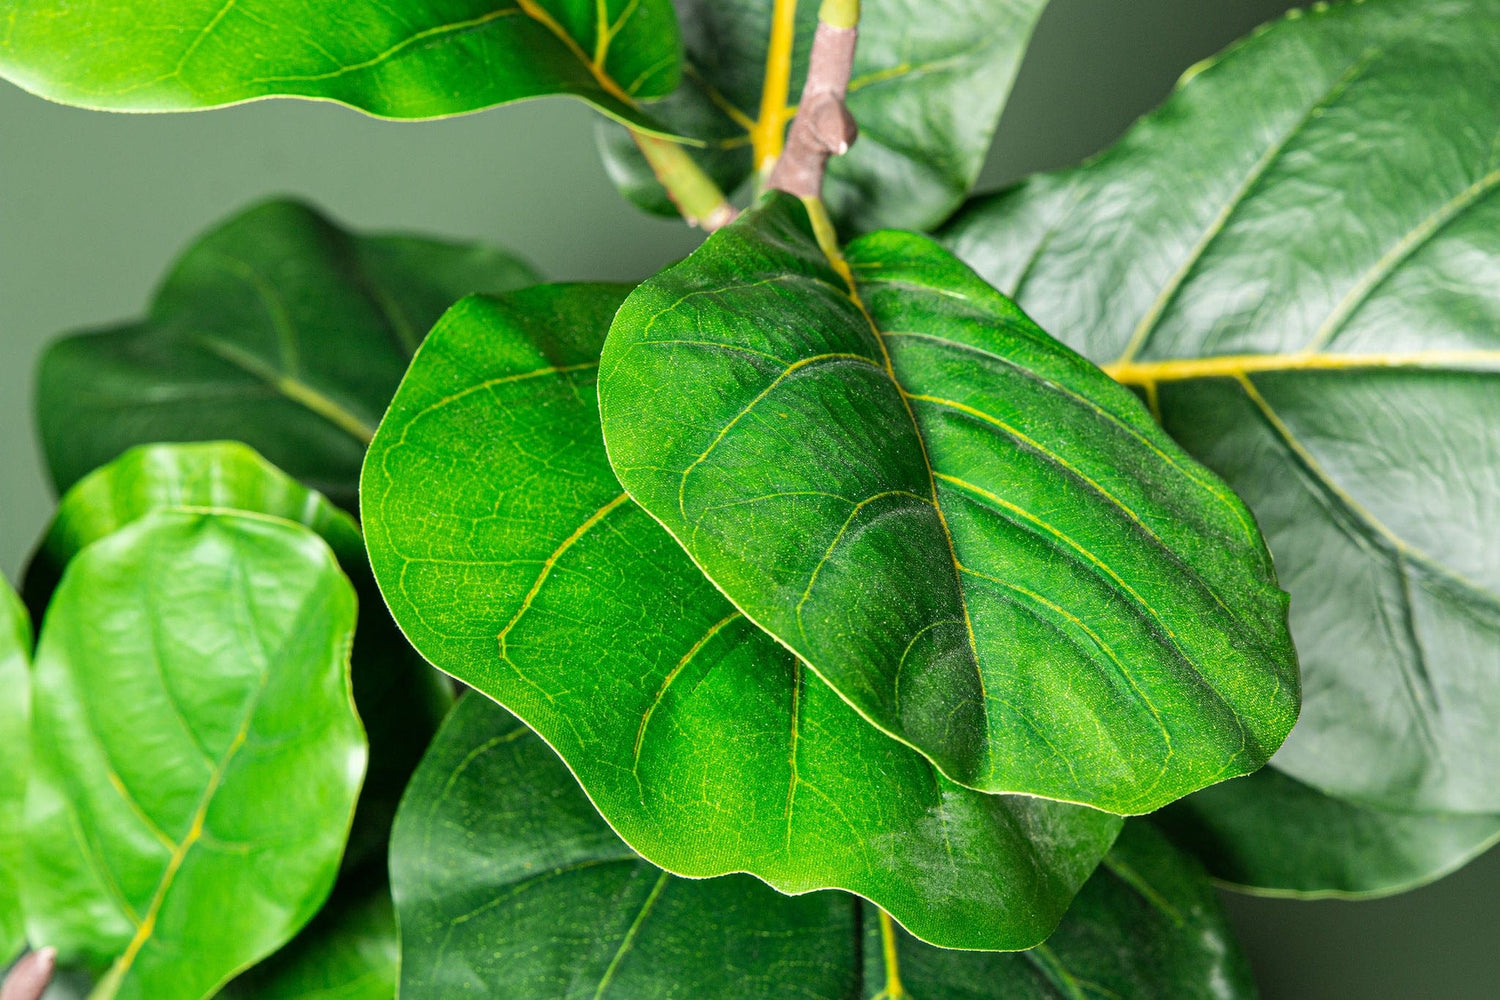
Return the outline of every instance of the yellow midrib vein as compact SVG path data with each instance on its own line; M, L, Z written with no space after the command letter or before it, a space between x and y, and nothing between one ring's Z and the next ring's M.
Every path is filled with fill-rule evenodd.
M170 857L146 911L129 944L111 969L105 984L101 984L100 997L112 997L142 949L154 933L157 916L188 853L201 837L208 810L230 764L248 737L248 731L255 714L256 698L252 702L224 756L211 774L193 815L189 829Z
M637 108L636 102L605 70L602 59L607 54L608 44L607 40L601 47L599 61L589 55L549 12L542 8L536 0L515 0L520 11L549 30L591 74L604 91L630 108Z
M1279 354L1241 354L1154 361L1126 361L1103 365L1103 371L1122 384L1147 387L1163 383L1215 378L1236 378L1263 373L1314 372L1408 369L1413 370L1492 371L1500 375L1500 350L1425 350L1405 352L1343 353L1303 351Z

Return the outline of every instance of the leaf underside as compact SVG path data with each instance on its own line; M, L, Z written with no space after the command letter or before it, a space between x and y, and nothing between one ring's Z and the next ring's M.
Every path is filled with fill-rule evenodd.
M914 234L874 233L848 248L857 299L817 248L796 199L774 194L686 260L640 286L617 315L601 363L600 395L606 444L619 479L745 614L794 651L868 720L927 755L953 780L984 791L1027 793L1126 813L1147 812L1207 784L1257 769L1279 745L1296 716L1298 673L1285 626L1285 602L1252 519L1232 492L1163 435L1133 396L1036 328L1021 312L940 248Z
M939 17L921 0L889 0L864 6L847 103L860 128L860 139L849 152L830 161L824 196L834 216L846 230L867 231L885 226L924 229L937 225L957 207L976 181L1028 41L1047 0L971 0L945 4ZM691 153L720 186L731 192L775 157L801 94L819 6L754 0L677 2L685 49L685 71L679 88L648 110L674 133L702 141ZM677 210L624 130L610 123L599 124L600 148L612 178L627 197L648 211L675 216Z

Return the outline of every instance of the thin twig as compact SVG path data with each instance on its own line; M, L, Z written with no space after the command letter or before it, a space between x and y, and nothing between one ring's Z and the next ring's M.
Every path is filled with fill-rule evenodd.
M713 232L734 220L736 212L721 190L696 162L682 145L631 128L631 135L679 212L688 223Z

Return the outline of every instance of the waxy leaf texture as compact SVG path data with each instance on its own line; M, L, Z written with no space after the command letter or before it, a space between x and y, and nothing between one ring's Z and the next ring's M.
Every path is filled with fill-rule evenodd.
M663 524L740 610L791 649L865 718L930 757L949 778L982 791L1026 793L1126 813L1147 813L1193 790L1259 768L1281 743L1297 716L1298 679L1281 593L1254 520L1233 492L1164 435L1135 396L1037 328L1018 308L936 244L910 233L877 232L850 245L845 275L817 247L800 202L778 193L714 236L687 260L642 284L618 311L600 364L600 411L612 466L629 494Z
M499 299L467 299L448 314L426 341L371 447L362 492L372 563L390 606L410 639L431 661L523 717L562 755L604 815L634 849L675 873L698 877L747 871L790 893L837 886L876 900L920 938L959 948L1024 948L1045 939L1119 830L1119 819L1094 810L1026 797L981 795L942 778L925 758L869 726L814 674L727 603L660 526L625 497L605 457L595 398L598 350L626 288L611 286L542 286Z

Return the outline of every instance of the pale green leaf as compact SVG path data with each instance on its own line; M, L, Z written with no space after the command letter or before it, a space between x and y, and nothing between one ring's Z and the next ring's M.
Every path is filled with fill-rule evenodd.
M49 608L36 656L22 895L31 943L58 947L64 961L107 969L94 1000L201 1000L235 973L278 948L319 910L337 873L368 753L350 690L348 660L355 619L355 595L325 543L300 524L245 514L160 512L119 530L74 556Z

